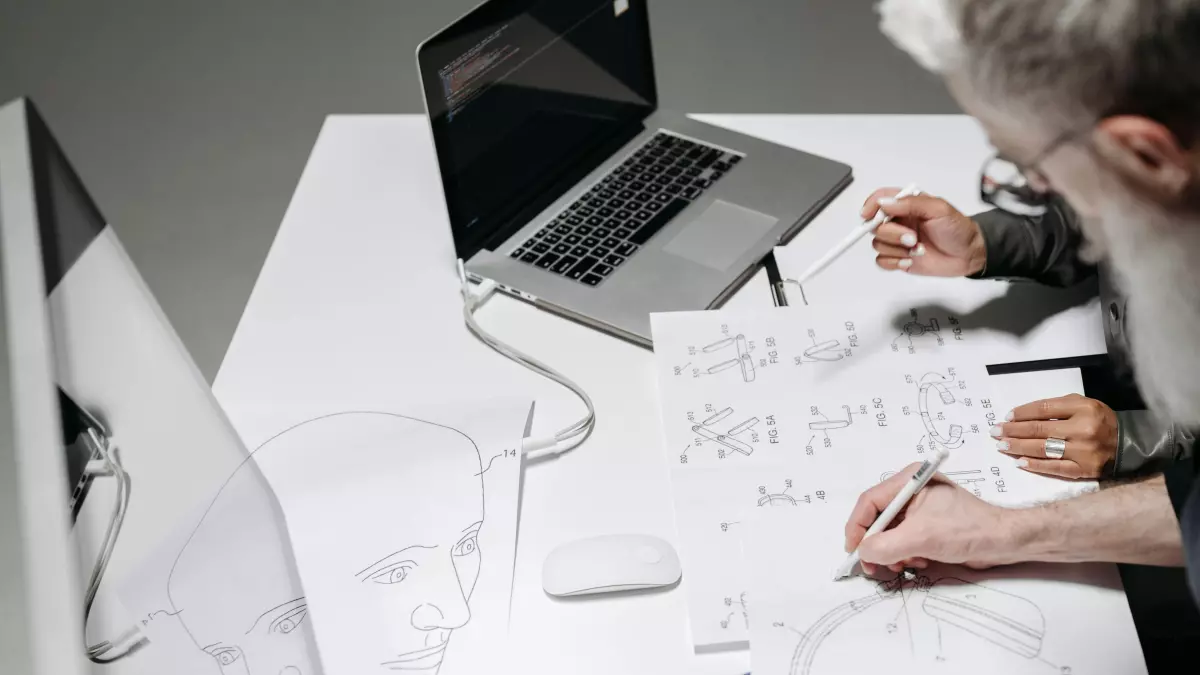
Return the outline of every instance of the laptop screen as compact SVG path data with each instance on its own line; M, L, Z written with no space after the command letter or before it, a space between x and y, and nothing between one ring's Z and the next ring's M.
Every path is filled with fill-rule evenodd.
M645 0L492 0L424 44L417 54L458 255L469 258L514 219L531 216L551 203L604 157L594 157L656 108L656 95Z

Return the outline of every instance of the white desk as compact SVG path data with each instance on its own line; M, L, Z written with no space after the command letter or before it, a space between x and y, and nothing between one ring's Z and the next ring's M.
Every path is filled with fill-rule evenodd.
M569 393L498 357L473 340L462 327L453 252L425 120L418 116L331 116L324 125L216 381L214 391L247 444L253 447L267 431L261 417L281 407L385 398L396 406L460 395L463 390L519 392L538 399L537 431L544 433L575 419L582 408ZM571 601L552 601L540 588L541 562L550 549L567 540L604 533L640 532L675 540L666 461L662 451L651 352L498 295L479 314L480 321L503 339L570 375L592 395L600 418L595 433L583 447L560 458L526 468L513 602L511 644L530 673L704 673L732 675L748 670L747 651L696 655L690 645L682 590ZM980 164L982 143L970 120L958 117L707 116L706 121L734 126L800 147L815 147L855 166L893 167L894 182L902 181L909 156L873 152L877 140L922 135L953 155L955 139L974 134L972 149L956 163L967 176ZM1079 388L1077 371L1007 379L1005 389L1024 388L1018 395L1057 394ZM731 306L771 306L765 278L761 273L730 301ZM829 209L857 205L874 186L856 182ZM135 658L123 672L141 672ZM791 245L804 246L804 232Z

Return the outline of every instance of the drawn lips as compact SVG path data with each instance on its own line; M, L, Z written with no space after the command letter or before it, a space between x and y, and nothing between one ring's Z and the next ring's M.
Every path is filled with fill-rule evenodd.
M422 670L432 668L440 664L447 642L443 642L435 646L408 653L384 665L396 670Z

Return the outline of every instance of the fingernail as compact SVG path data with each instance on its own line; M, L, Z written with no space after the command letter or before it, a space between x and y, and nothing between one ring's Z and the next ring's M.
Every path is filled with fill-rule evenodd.
M920 257L926 255L926 249L924 245L920 244L909 252L912 257Z
M905 233L901 238L901 242L904 246L909 247L914 247L917 243L917 239L915 234L909 233Z
M1016 466L1023 469L1028 467L1029 463L1026 459L1018 459L1016 462Z
M997 443L997 450L1001 452L1005 452L1009 451L1010 447L1010 443L1006 441L1001 441Z
M901 269L906 269L910 268L913 264L913 260L909 259L901 259L898 263L898 267Z
M1015 416L1013 410L1011 410L1006 413L1005 418L1006 421L1013 421Z
M892 197L883 197L878 200L879 205L894 205L898 201Z
M990 435L995 438L1000 439L1003 435L1003 429L999 426L992 426L989 431Z

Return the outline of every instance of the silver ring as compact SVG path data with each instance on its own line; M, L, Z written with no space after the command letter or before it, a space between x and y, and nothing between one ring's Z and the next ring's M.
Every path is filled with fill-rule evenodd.
M1043 447L1045 456L1050 459L1063 459L1066 449L1066 440L1055 438L1047 438L1044 442Z

